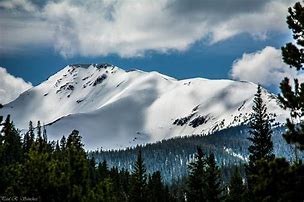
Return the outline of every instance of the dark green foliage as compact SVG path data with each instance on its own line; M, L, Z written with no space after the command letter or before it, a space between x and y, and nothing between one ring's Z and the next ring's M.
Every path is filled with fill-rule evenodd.
M119 185L120 186L116 187L116 193L118 193L119 193L120 199L120 201L126 201L130 198L129 194L130 196L131 177L130 173L126 170L122 169L119 173Z
M267 113L260 94L259 88L255 98L254 109L254 115L250 125L252 129L251 134L254 136L250 138L252 144L248 149L250 153L249 160L249 164L246 169L248 188L248 196L251 201L303 201L304 194L300 187L303 187L304 180L302 172L304 168L301 162L297 160L294 165L290 165L290 162L283 158L275 158L272 152L273 144L271 140L271 128ZM296 78L294 81L294 89L291 86L287 77L281 83L281 89L282 93L279 97L280 104L285 109L289 109L291 118L287 120L287 130L283 135L287 142L295 145L296 148L304 149L303 144L303 137L304 125L303 121L299 121L303 115L304 109L304 84L300 84ZM296 3L294 7L289 9L289 15L287 21L289 27L293 32L293 36L297 43L298 47L293 44L289 43L282 47L282 53L284 62L298 70L303 69L304 55L303 49L304 23L304 10L300 3Z
M129 197L128 192L129 194L129 186L131 186L130 184L129 177L129 173L126 175L125 171L120 171L116 168L118 167L114 167L109 170L109 177L111 180L114 188L113 192L116 197L121 201L126 201ZM127 183L127 188L126 186Z
M304 83L300 83L296 77L292 88L290 83L289 78L285 78L280 85L281 93L279 96L280 103L283 109L288 109L290 112L290 118L287 119L286 126L287 130L283 135L288 144L294 145L296 162L292 166L284 159L276 159L271 162L259 162L261 167L256 178L260 186L256 187L255 192L269 200L294 201L304 201L303 186L304 182L303 171L304 167L299 159L297 149L304 150L304 123L303 119L304 113ZM282 48L282 54L284 62L290 66L290 68L294 68L298 71L303 69L304 59L304 8L300 2L297 2L293 7L288 10L289 14L287 17L287 22L289 29L291 29L296 44L288 43ZM276 195L272 194L274 193L279 193ZM266 179L262 179L263 176Z
M23 138L23 149L25 153L28 153L30 149L34 143L34 138L35 138L33 125L32 122L31 120L29 123L29 129L27 133L26 132Z
M220 170L215 161L214 154L211 153L207 158L206 161L206 172L205 176L206 176L204 181L205 185L205 191L206 201L211 202L218 202L222 200L223 198L221 181Z
M271 135L272 133L267 113L266 108L261 97L261 91L259 86L256 96L255 96L253 109L254 113L250 123L251 129L251 137L249 140L253 143L248 149L250 153L249 158L249 163L246 167L248 190L247 200L254 201L303 201L303 194L300 187L303 186L304 181L303 174L303 166L300 162L294 165L290 165L284 158L275 158L272 152L273 145L271 139ZM232 197L229 193L228 199ZM240 178L237 182L240 183Z
M97 173L98 179L102 179L101 180L106 178L106 176L107 178L109 174L108 173L108 169L107 162L104 160L103 162L98 164L97 171Z
M145 166L143 160L141 150L141 148L139 147L137 159L134 166L132 174L131 186L130 195L130 201L139 202L144 201L142 202L146 201L147 195L147 188L146 190L147 182L147 175Z
M273 153L273 144L271 140L272 131L270 122L265 103L263 102L261 88L262 87L258 86L257 93L255 94L252 117L250 121L250 135L252 135L248 138L252 144L248 148L249 154L250 152L249 158L249 162L246 167L246 171L249 190L252 190L253 186L255 186L255 182L253 178L252 178L256 173L258 169L257 162L260 160L270 161L275 157Z
M206 174L205 169L206 171L206 158L201 148L197 146L197 154L196 152L194 161L190 162L189 165L189 169L188 184L187 197L189 201L194 201L192 202L199 201L206 201L205 182Z
M9 114L6 119L2 125L3 127L1 131L0 138L1 147L0 152L1 152L0 157L1 166L2 165L8 165L14 163L20 162L22 157L22 152L21 145L22 145L20 136L19 135L19 131L14 127L13 123L10 119L10 118Z
M42 128L40 121L38 121L37 124L37 136L36 141L34 145L36 150L38 150L40 152L46 152L47 150L51 150L50 145L47 144L47 137L46 130L44 126Z
M27 133L28 133L32 141L33 140L35 139L34 129L32 121L29 121L29 129Z
M7 116L6 120L2 124L2 129L0 133L0 193L16 193L20 195L20 189L19 178L17 177L21 171L20 163L21 163L23 159L22 146L21 139L19 135L19 131L14 127L13 123L10 119L10 116Z
M47 143L48 142L47 135L46 128L43 124L43 139L44 143Z
M51 159L50 154L48 153L40 153L39 151L32 147L29 152L23 166L21 178L23 187L24 187L23 194L27 196L39 196L40 199L44 201L47 200L49 192L48 190L49 184L49 163Z
M214 156L215 155L211 153L208 157L204 154L200 147L197 147L197 152L194 160L189 165L188 188L187 193L187 197L188 201L192 202L199 201L217 202L222 200L223 196L222 192L220 170L216 164Z
M164 185L162 181L161 174L158 170L151 175L149 175L147 187L147 201L153 202L164 201L169 201L169 198L167 197L169 194L165 192L169 192L168 191Z
M37 124L37 137L38 141L42 141L42 127L40 121L38 121Z
M246 201L246 187L241 176L240 171L238 167L236 167L232 174L228 188L228 195L226 201L229 202L233 202L238 201L242 202Z
M88 185L89 181L88 180L89 176L88 169L88 162L86 154L81 141L81 136L79 135L79 131L75 130L73 130L71 134L68 136L65 148L64 153L69 163L69 168L73 172L70 172L70 177L69 181L73 185L70 187L72 191L71 200L75 201L79 200L82 196L86 194L88 190Z
M170 193L171 201L175 201L182 202L186 201L186 197L187 197L185 193L187 193L187 184L188 182L186 177L184 177L177 180L172 180L174 181L170 184L169 189Z
M121 200L120 201L114 193L114 188L113 184L109 178L99 182L93 189L89 191L88 195L83 198L83 201L87 201L100 202L120 202Z
M252 191L255 201L304 201L304 193L302 189L304 185L304 168L302 164L296 164L291 166L289 162L282 158L277 158L268 162L264 160L261 160L257 162L258 169L256 174L253 177L255 184Z
M95 157L91 158L90 157L88 167L89 183L89 187L91 187L95 185L96 183L97 185L98 180L98 176L96 170L97 170L96 167L96 162L94 158Z
M67 139L64 137L58 142L47 142L46 130L41 130L38 125L36 139L34 128L30 121L28 135L21 143L20 132L14 128L9 116L4 122L0 122L2 128L1 132L0 151L0 195L7 197L17 197L17 201L22 197L33 197L34 200L45 201L146 201L147 197L147 174L140 151L132 175L126 170L119 170L114 167L109 169L105 160L97 165L94 158L88 158L87 154L84 149L79 132L75 130L69 135ZM150 191L154 196L155 201L160 201L160 198L155 197L161 197L162 201L168 201L169 197L169 192L163 183L159 172L152 174L149 183Z
M41 151L43 146L43 140L42 133L42 129L40 121L38 121L37 124L37 129L36 127L37 133L37 137L36 146L39 151Z
M32 142L28 133L26 133L23 138L23 151L26 153L28 153L32 145Z
M149 175L146 171L145 164L142 157L142 147L139 150L132 174L126 170L115 167L109 169L106 161L96 164L94 158L88 158L83 146L79 132L74 130L67 138L63 137L59 142L47 142L46 131L43 139L43 148L38 147L40 146L38 133L29 151L24 151L19 131L15 129L8 116L5 122L0 124L4 126L1 133L1 142L0 146L1 156L0 173L0 192L1 196L32 197L42 201L149 201L153 202L160 201L201 201L223 201L223 183L220 176L220 171L215 162L214 154L205 155L201 149L197 149L196 160L189 165L191 170L187 184L185 178L181 178L168 186L163 183L161 173L157 171ZM301 193L303 185L304 171L302 164L289 165L283 162L265 163L258 161L257 165L259 169L254 181L259 182L254 188L257 199L283 199L295 201L299 201L304 198ZM242 186L233 189L233 185L236 186L241 183L239 177L235 177L231 181L231 199L242 191ZM222 173L230 173L229 169L222 167ZM282 192L277 196L271 196L274 191ZM5 146L9 141L15 144L7 144L11 147ZM11 151L7 157L2 155ZM262 181L267 178L267 183ZM284 178L278 178L281 174Z
M298 70L299 70L303 67L304 59L304 31L303 33L304 27L304 8L299 1L294 6L293 8L289 8L288 10L289 14L287 17L287 22L289 29L291 29L293 33L293 37L296 42L297 45L296 45L292 43L288 43L283 47L282 48L282 54L284 62L292 67L294 67Z
M256 198L256 192L254 191L259 184L256 183L256 177L261 168L259 167L258 162L263 161L268 162L274 159L275 157L273 153L273 144L271 138L272 133L271 124L267 113L267 109L265 103L263 102L261 88L259 84L254 100L253 111L252 117L250 121L250 132L249 130L251 136L248 138L251 142L251 144L248 148L249 154L250 152L248 165L246 165L246 171L248 187L249 194L250 198Z
M280 83L281 95L278 96L282 107L291 111L290 115L290 119L287 119L287 125L286 123L287 131L283 135L287 142L294 145L296 149L304 150L304 123L302 118L304 114L304 83L299 83L299 79L294 79L294 87L292 88L288 78L286 78ZM284 62L292 68L298 69L298 71L303 69L304 59L304 8L300 2L297 2L293 7L288 10L289 14L287 17L287 23L290 30L292 31L294 40L295 40L296 44L291 43L287 43L282 49L282 54Z
M300 84L298 80L296 78L294 81L295 86L293 91L288 78L286 78L281 82L280 86L282 94L278 96L282 107L286 109L290 110L290 118L287 119L286 125L287 129L285 133L283 135L288 144L294 144L298 149L303 150L304 150L304 125L303 121L298 122L297 120L301 118L303 116L304 108L304 104L303 100L304 96L304 83Z
M253 113L249 124L250 126L250 130L249 132L251 136L248 138L252 144L248 148L250 153L249 158L249 165L254 167L255 162L262 159L268 160L272 160L274 158L273 151L273 144L271 139L272 133L271 125L268 113L267 112L267 108L265 104L262 99L262 94L260 85L258 87L257 92L255 95L253 109Z

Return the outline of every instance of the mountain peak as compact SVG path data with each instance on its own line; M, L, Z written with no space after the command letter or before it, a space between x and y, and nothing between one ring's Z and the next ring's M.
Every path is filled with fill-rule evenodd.
M69 67L82 68L86 69L90 67L90 66L98 68L98 69L103 68L114 67L114 65L107 63L102 63L98 64L72 64L68 65Z
M246 82L238 82L230 80L215 80L198 78L182 80L177 80L157 72L125 71L111 64L73 64L66 67L52 76L46 81L22 94L17 99L0 109L0 115L11 114L13 121L19 129L26 129L30 119L35 123L39 120L47 125L48 133L51 139L58 139L63 135L67 135L74 129L79 130L82 134L86 148L93 149L100 147L107 149L122 148L178 136L197 134L206 134L211 132L246 123L251 113L252 102L257 85ZM277 106L275 98L265 91L264 95L268 108L275 113L277 122L285 121L286 113Z

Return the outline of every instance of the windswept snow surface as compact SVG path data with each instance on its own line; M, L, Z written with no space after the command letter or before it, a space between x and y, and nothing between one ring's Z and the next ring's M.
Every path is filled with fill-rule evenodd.
M63 135L67 136L73 129L80 130L86 149L92 150L97 148L108 149L117 149L179 136L198 134L206 134L229 127L239 125L247 121L250 115L254 96L258 85L248 82L243 82L228 80L211 80L198 78L179 80L163 75L157 72L146 72L135 70L127 72L113 65L103 64L82 65L69 65L39 85L30 89L22 94L15 100L5 105L0 111L0 116L10 114L16 126L21 129L27 130L29 119L35 123L39 120L47 126L49 139L54 140L60 139ZM269 110L275 113L276 122L284 122L288 114L277 105L275 96L264 90L263 96Z

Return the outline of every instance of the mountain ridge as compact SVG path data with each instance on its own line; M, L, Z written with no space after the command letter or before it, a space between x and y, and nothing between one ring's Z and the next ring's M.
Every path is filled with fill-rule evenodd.
M257 85L251 82L235 81L226 79L216 80L197 78L180 80L155 72L146 72L139 70L125 71L113 65L107 64L75 64L67 66L50 77L45 81L23 93L15 100L5 105L0 110L0 115L11 114L13 120L17 127L26 130L29 120L35 122L39 120L46 125L48 133L51 139L58 139L63 135L67 135L74 129L79 130L82 135L87 149L94 149L98 148L111 149L123 148L147 143L178 136L197 134L204 134L246 123L250 115L253 99ZM280 109L276 102L275 97L264 89L263 94L268 107L274 114L276 121L282 123L287 116L287 112Z

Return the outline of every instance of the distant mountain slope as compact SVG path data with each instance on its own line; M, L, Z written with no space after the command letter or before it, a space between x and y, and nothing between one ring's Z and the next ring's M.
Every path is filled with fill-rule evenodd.
M248 159L249 154L248 149L250 142L247 138L249 137L248 127L244 126L237 126L216 132L207 136L195 136L179 137L161 141L151 144L147 144L141 148L144 161L148 172L152 173L160 169L163 178L166 182L170 182L183 178L187 173L188 163L192 160L196 152L197 145L201 147L205 153L214 153L218 165L222 167L222 176L224 181L231 179L226 176L230 174L224 168L230 168L234 165L244 164ZM107 161L109 167L116 167L119 169L125 169L132 170L138 153L138 147L115 151L98 151L90 152L89 156L94 157L97 162ZM273 130L272 139L274 146L274 154L278 157L284 157L291 162L295 160L294 148L287 144L281 133L286 129L283 127L278 127ZM298 151L298 158L303 159L304 155L304 152Z
M247 121L251 111L253 98L258 85L248 82L241 82L229 80L211 80L199 78L179 80L154 72L145 72L137 70L127 72L115 66L106 64L87 65L69 65L39 85L21 94L17 99L0 109L0 115L11 114L13 120L18 128L26 129L30 119L35 123L39 120L47 126L48 133L51 139L58 139L63 135L67 135L74 129L80 130L86 149L104 148L108 149L123 148L149 142L153 142L172 137L195 134L204 134L239 125ZM263 95L270 111L274 113L277 122L284 122L287 113L280 109L276 103L275 97L264 90Z

